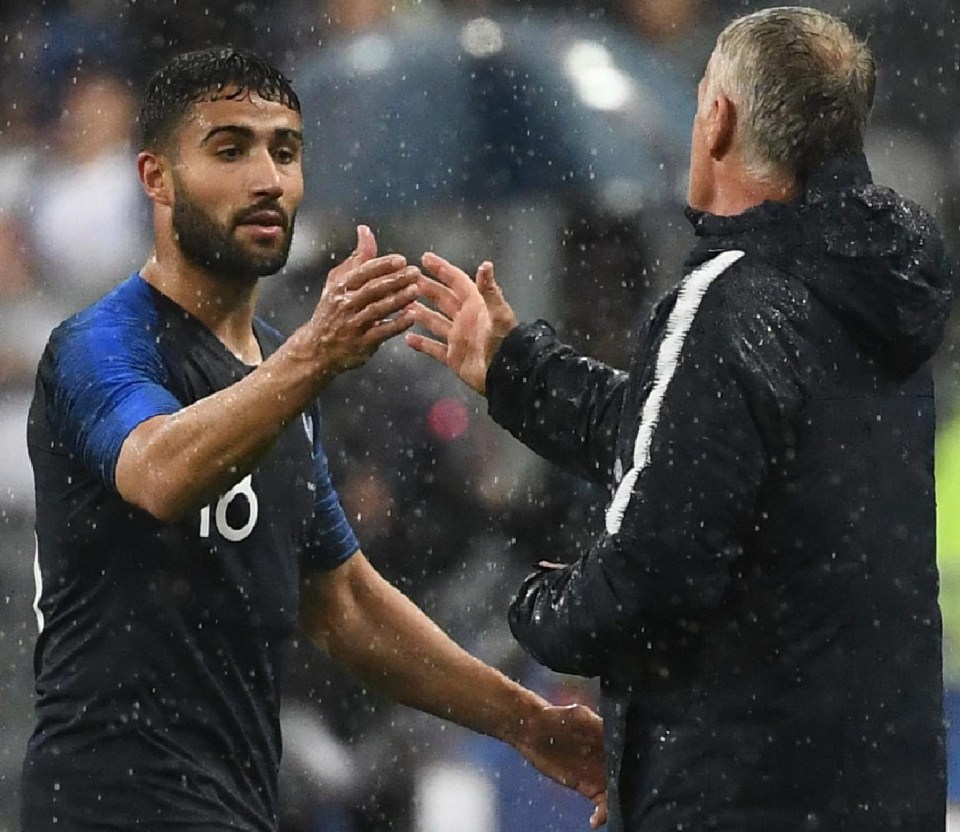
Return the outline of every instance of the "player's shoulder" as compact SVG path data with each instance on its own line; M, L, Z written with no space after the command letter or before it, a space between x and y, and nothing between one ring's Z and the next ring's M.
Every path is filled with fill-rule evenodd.
M54 329L51 335L51 343L58 343L98 333L128 336L132 332L148 332L156 325L159 315L153 296L153 290L136 272L96 301L67 318Z
M59 366L65 361L72 365L79 363L105 367L122 355L143 354L157 350L159 341L160 314L153 296L154 291L136 272L98 300L64 320L50 333L40 366Z

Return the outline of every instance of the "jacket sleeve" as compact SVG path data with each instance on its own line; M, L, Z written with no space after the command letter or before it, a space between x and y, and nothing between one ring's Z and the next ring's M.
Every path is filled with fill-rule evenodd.
M516 639L540 662L558 671L591 676L601 674L613 650L642 638L649 623L690 621L720 603L730 582L731 570L753 525L754 505L770 464L771 448L783 444L785 424L800 405L801 391L795 328L784 325L784 310L746 290L731 298L718 284L708 289L689 323L684 318L682 291L656 353L655 366L642 370L654 380L634 419L625 418L624 425L637 425L631 459L618 467L617 488L607 511L604 533L576 563L559 570L541 570L527 579L510 608L509 622Z
M512 331L500 347L488 372L486 386L489 413L494 420L538 454L567 471L590 481L607 485L612 470L616 434L628 375L578 353L558 341L551 326L542 320L531 324L522 324Z

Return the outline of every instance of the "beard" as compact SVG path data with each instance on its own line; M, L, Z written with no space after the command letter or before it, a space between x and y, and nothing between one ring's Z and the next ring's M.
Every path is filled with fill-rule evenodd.
M177 195L173 208L172 221L174 233L183 256L190 262L221 278L237 281L249 281L278 272L287 262L292 241L295 215L289 215L273 200L265 200L234 215L226 226L222 225L193 200L181 182L175 179ZM235 234L236 229L242 224L245 216L260 210L278 211L283 216L283 233L273 248L265 247L260 249L250 244L244 244Z

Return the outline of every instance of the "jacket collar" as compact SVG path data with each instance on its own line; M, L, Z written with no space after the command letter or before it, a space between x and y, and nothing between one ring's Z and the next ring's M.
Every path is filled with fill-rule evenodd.
M735 216L720 216L686 206L685 213L698 237L720 237L747 232L782 220L801 211L804 205L820 202L831 193L869 185L872 179L866 158L862 152L851 155L832 157L811 169L805 178L803 196L801 200L789 203L766 201Z

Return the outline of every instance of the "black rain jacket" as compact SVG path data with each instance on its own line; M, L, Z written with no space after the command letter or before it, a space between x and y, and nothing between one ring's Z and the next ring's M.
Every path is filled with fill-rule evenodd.
M928 360L943 337L952 287L939 233L923 209L872 183L866 162L862 157L833 160L808 178L804 197L793 203L765 203L732 218L687 211L699 237L678 286L656 306L640 334L628 374L576 354L543 322L520 326L506 338L487 375L490 415L531 448L565 469L612 488L603 531L587 555L561 570L541 570L526 580L509 612L511 631L536 659L559 672L601 677L612 830L768 832L794 830L943 832L945 820L945 770L933 465L934 399Z

